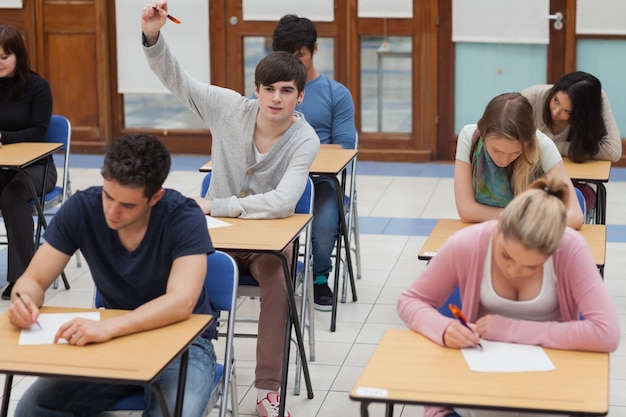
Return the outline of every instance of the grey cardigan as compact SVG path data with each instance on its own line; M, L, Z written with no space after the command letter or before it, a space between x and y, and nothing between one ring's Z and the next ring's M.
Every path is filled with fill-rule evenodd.
M297 202L304 191L310 167L319 149L319 138L301 113L296 112L298 119L283 135L261 162L255 163L253 137L258 109L258 100L245 97L235 91L203 83L192 77L182 66L170 50L161 32L155 45L144 49L148 64L164 85L192 111L204 121L211 132L213 140L211 154L213 173L207 197L212 200L211 214L215 216L248 218L252 219L288 217L293 214Z

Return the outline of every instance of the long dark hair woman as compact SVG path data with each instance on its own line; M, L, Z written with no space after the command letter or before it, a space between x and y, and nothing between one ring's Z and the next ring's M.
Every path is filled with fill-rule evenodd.
M46 80L31 70L29 58L22 35L17 28L10 25L0 25L0 144L10 144L28 141L35 142L44 141L52 113L52 96L49 84ZM33 198L26 183L27 179L24 174L15 170L0 170L0 207L7 232L8 246L8 257L7 280L9 284L2 294L2 299L10 299L13 284L22 274L28 265L34 253L32 208L29 201ZM25 168L36 190L42 189L47 159L42 159ZM48 157L48 170L46 191L50 190L56 185L57 174L52 158Z

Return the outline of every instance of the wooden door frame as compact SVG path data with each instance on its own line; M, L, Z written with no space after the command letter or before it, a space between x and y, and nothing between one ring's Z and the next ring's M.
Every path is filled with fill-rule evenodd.
M407 36L411 38L413 47L412 68L412 131L408 133L370 132L361 132L361 81L359 65L350 66L350 78L348 85L355 101L355 116L359 137L359 159L368 160L414 162L422 162L431 160L436 156L437 142L437 110L439 77L438 72L438 44L439 6L436 2L419 0L413 0L413 19L387 19L387 24L383 18L358 18L358 0L348 0L349 8L348 20L354 23L350 27L349 62L361 62L360 47L360 36L380 36L386 32L388 36Z

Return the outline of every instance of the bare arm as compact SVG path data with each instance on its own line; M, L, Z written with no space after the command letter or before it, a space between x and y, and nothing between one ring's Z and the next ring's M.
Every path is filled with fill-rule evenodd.
M570 197L567 206L567 226L579 230L582 226L584 220L582 211L571 180L565 167L564 163L560 161L545 173L548 175L560 179L568 185Z
M497 207L485 205L477 202L475 196L475 191L472 182L472 172L471 165L463 161L455 159L454 180L454 192L456 205L461 221L470 223L486 221L487 220L497 219L502 209Z
M81 319L74 319L62 326L55 337L55 342L62 338L68 340L69 344L83 345L104 342L121 336L161 327L184 320L190 317L196 304L203 285L206 272L206 254L185 256L175 259L171 269L165 294L121 316L98 322Z

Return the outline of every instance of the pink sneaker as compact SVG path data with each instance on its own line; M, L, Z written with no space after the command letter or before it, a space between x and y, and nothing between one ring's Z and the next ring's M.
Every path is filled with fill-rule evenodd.
M257 415L260 417L278 417L279 413L279 404L280 398L278 392L270 392L260 401L257 400L256 409ZM291 417L291 415L286 409L284 412L284 417Z

